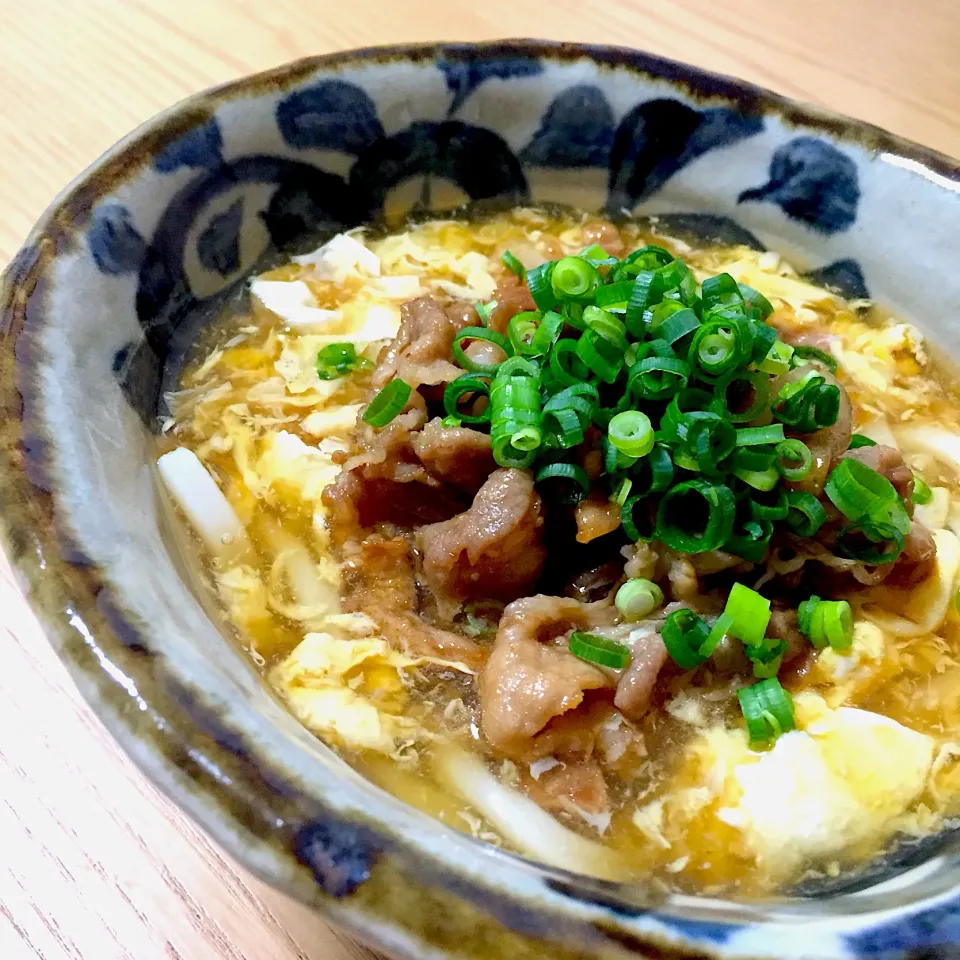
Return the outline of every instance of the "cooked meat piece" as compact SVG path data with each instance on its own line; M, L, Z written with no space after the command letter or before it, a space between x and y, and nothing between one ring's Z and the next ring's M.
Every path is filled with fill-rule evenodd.
M464 301L456 300L447 306L445 311L455 328L455 333L466 327L482 326L474 304Z
M715 550L698 554L691 555L689 559L696 573L701 576L706 576L741 566L751 567L739 557L721 550Z
M363 423L354 440L350 458L342 465L345 472L356 471L366 479L387 478L400 482L421 481L430 482L414 451L412 444L413 437L426 420L426 408L416 407L400 414L385 427L377 429Z
M654 687L661 670L670 657L656 626L651 624L649 630L635 629L627 640L632 652L632 658L629 666L619 678L614 701L615 705L629 720L636 721L640 720L649 708Z
M785 665L811 649L809 642L800 631L797 622L797 611L774 600L771 606L771 617L765 635L770 638L774 638L785 641L787 646L782 661Z
M422 553L424 577L443 616L452 616L463 601L490 598L512 600L526 592L538 580L546 555L543 543L541 503L529 472L515 469L500 469L492 473L477 494L469 510L447 521L424 527L417 534Z
M886 582L896 586L913 586L923 581L933 572L936 562L936 543L929 529L915 519L905 539L903 551L895 563Z
M494 299L497 305L491 312L488 323L489 328L505 335L509 320L518 313L537 309L525 280L510 272L498 281L497 289Z
M381 353L373 378L374 386L380 388L395 377L399 377L415 388L425 384L434 385L448 382L464 372L453 362L452 346L455 335L461 328L458 320L452 319L439 303L430 297L420 297L403 304L401 311L402 318L397 336Z
M804 364L775 381L771 389L772 395L776 395L782 386L801 378L812 369L829 384L837 385L840 392L840 407L837 422L832 426L818 431L797 435L809 447L812 457L812 469L802 480L785 484L790 489L807 492L818 496L822 490L830 470L848 448L852 434L852 409L846 390L829 371L822 367Z
M609 800L605 781L599 762L594 757L568 758L557 766L540 774L539 778L528 783L528 793L541 807L551 812L575 813L579 810L591 814L602 814L607 811Z
M373 620L391 644L413 656L429 656L462 662L474 669L480 668L485 652L470 639L426 623L417 613L417 594L413 558L406 538L398 537L387 540L372 538L364 542L346 560L343 565L344 585L343 608L347 611L361 611Z
M654 579L659 561L659 555L654 547L649 543L641 541L633 544L629 544L621 548L621 553L627 561L623 571L624 575L631 579L635 578Z
M624 242L618 228L608 220L594 220L585 224L582 232L584 247L590 246L595 243L602 247L610 256L621 257L625 250Z
M448 428L443 426L440 419L433 419L412 439L413 449L427 471L432 477L474 494L496 468L491 449L490 436L465 427Z
M605 612L568 598L539 595L518 600L508 605L500 622L493 650L479 678L483 733L495 750L508 756L531 759L552 753L557 745L558 718L581 705L586 691L612 688L615 682L602 671L551 642L572 629L590 629ZM537 738L549 724L552 728L543 739Z
M854 459L880 473L890 481L901 498L910 505L914 487L914 475L906 464L900 451L893 447L879 444L874 446L866 446L846 451L840 459Z
M694 604L700 599L700 586L695 567L688 556L676 554L670 563L667 574L672 599Z
M785 342L795 347L810 346L830 355L830 349L831 337L828 331L818 327L806 327L802 330L798 330L782 323L778 323L775 318L771 318L768 322L776 328L780 338Z
M621 511L619 506L604 496L592 495L588 499L582 500L576 505L575 514L577 529L576 540L580 543L587 543L619 528L621 524Z
M565 590L565 595L582 602L593 602L601 600L609 594L614 584L622 578L623 570L623 560L612 560L577 575L570 581Z

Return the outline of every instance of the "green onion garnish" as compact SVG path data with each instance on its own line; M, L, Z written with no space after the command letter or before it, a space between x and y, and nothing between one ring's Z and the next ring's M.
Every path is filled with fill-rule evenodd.
M914 474L914 488L912 498L913 502L918 505L924 505L928 504L932 501L933 495L931 488L920 476Z
M614 416L608 426L608 432L609 442L620 451L633 458L640 458L650 453L654 445L654 431L649 418L646 414L638 411L625 411Z
M579 257L566 257L557 262L554 266L551 277L552 293L557 300L574 300L587 303L604 280L597 268L587 261Z
M694 554L718 549L731 535L736 507L733 494L727 486L700 480L694 480L676 485L665 493L661 499L657 513L656 530L657 538L679 552Z
M411 386L401 379L395 378L380 390L373 398L362 416L364 421L375 427L383 427L392 421L404 408L412 392Z
M317 355L316 368L319 379L327 381L337 379L357 370L368 369L372 367L371 360L358 355L354 344L350 342L343 342L330 344L320 350Z
M904 505L892 484L886 477L854 459L843 459L831 472L823 490L837 509L853 524L841 534L843 550L850 556L873 564L889 563L898 556L903 547L904 538L910 531L911 521ZM885 549L857 544L852 535L859 532L873 543L893 543L893 548Z
M794 348L794 357L800 360L812 360L821 363L825 366L832 372L836 372L838 366L837 361L834 357L824 351L812 346L801 345Z
M549 492L548 499L552 499L559 503L574 504L585 498L590 490L590 480L583 468L578 465L567 463L553 463L540 468L535 477L535 483L540 487L546 486Z
M449 383L444 391L443 400L444 408L448 416L458 418L462 423L473 424L489 423L491 416L489 402L481 412L474 414L466 412L460 408L460 402L465 398L472 404L482 398L489 398L490 383L488 376L471 373L465 373Z
M659 586L650 580L642 578L635 578L629 580L620 587L616 594L615 605L628 622L635 622L641 620L663 605L664 599L663 593Z
M525 268L518 258L511 251L507 250L501 254L500 259L504 266L510 271L520 277L525 276L526 272Z
M785 479L792 482L800 481L807 476L812 468L812 455L808 445L797 439L787 439L777 444L776 451L778 469Z
M703 620L689 609L681 609L673 612L665 620L661 629L661 637L672 659L684 670L695 669L705 661L708 655L701 650L708 641L710 630Z
M748 645L758 647L762 645L771 614L769 601L758 593L740 583L734 583L723 611L731 618L730 632Z
M853 639L853 622L851 606L845 601L825 601L814 595L799 605L798 612L798 627L816 648L823 648L828 645L838 652L843 652L850 649Z
M795 729L795 715L793 702L791 696L780 684L776 678L769 678L738 691L738 697L745 720L751 747L767 746L773 742L782 734Z
M629 665L631 658L630 648L623 644L613 640L593 634L578 631L574 631L571 635L569 641L569 651L580 659L593 664L620 670L624 669Z
M458 332L454 339L452 351L455 362L465 370L477 373L495 373L500 364L496 363L488 365L479 363L471 359L464 351L464 342L479 340L490 342L501 349L507 357L512 355L513 349L508 339L502 335L485 327L466 327Z
M878 444L869 437L858 433L852 434L848 449L857 449L861 447L874 446Z
M810 493L795 491L787 491L788 512L785 521L786 526L797 535L803 537L813 537L826 520L826 511L820 502Z

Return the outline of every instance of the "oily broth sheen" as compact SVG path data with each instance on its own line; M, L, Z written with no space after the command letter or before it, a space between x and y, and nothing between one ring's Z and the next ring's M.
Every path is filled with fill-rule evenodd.
M320 599L339 589L337 568L324 528L322 507L301 470L264 472L279 433L342 461L346 435L318 437L307 419L314 410L366 403L371 393L369 371L352 374L333 385L312 380L307 340L252 296L246 309L234 304L201 335L174 394L159 453L185 446L196 454L218 483L246 530L248 543L238 552L215 555L191 538L237 639L273 683L306 634L329 630L343 643L352 636L328 626ZM734 687L705 667L694 674L667 673L641 725L645 752L625 759L610 778L611 820L603 832L570 810L557 815L567 827L611 849L629 878L674 890L758 896L811 875L832 875L876 854L897 830L892 826L831 856L803 859L785 872L756 853L743 830L717 812L737 803L736 790L705 796L721 761L693 747L712 731L741 726ZM537 791L531 772L489 754L479 733L476 679L444 664L419 664L399 669L372 656L335 677L343 696L362 699L386 725L416 732L397 736L392 751L359 747L327 726L319 734L359 770L393 794L458 829L510 848L511 844L465 799L450 790L434 769L435 759L449 743L484 756L487 767L512 789ZM960 404L955 390L909 339L895 340L896 320L872 304L853 305L832 296L811 303L779 299L773 320L783 331L828 330L842 343L840 377L854 402L854 429L865 429L884 416L895 426L935 424L950 433L960 433ZM936 751L960 739L960 621L953 603L934 632L914 637L882 636L882 657L860 663L838 679L818 666L783 676L793 694L813 693L884 716L933 738ZM508 247L524 259L553 258L582 249L586 215L520 210L490 217L411 225L368 244L381 252L386 276L400 276L411 257L390 259L404 237L415 239L420 248L461 258L478 253L496 279L499 254ZM701 279L736 264L797 283L796 274L773 254L758 255L746 248L698 247L661 234L655 221L620 225L626 252L653 242L686 260ZM374 303L396 310L400 302L380 301L370 293L380 282L351 273L335 279L318 279L311 268L291 263L270 271L260 279L305 283L316 309L343 310L345 317ZM960 812L960 772L948 761L896 822L907 833L929 832ZM419 265L424 292L447 297L437 280L468 287L483 280L456 272L439 256ZM941 459L920 456L914 466L931 485L946 488L952 514L958 494L956 473ZM874 358L869 346L885 337L892 345L877 352L875 368L846 369L845 356ZM305 570L318 581L316 590L304 589ZM349 339L348 331L335 330L331 340ZM879 386L881 375L891 377L892 389ZM375 358L379 344L372 343L366 353Z

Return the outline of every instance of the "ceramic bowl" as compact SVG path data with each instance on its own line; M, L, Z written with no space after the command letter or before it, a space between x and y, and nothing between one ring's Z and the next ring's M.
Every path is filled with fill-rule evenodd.
M357 51L309 59L193 97L144 125L107 153L55 201L6 272L0 293L0 504L4 544L53 643L96 712L143 770L242 864L378 948L402 958L598 958L708 956L735 958L957 957L960 949L960 858L949 833L885 860L867 875L769 902L746 904L661 894L546 869L456 833L367 783L292 719L206 613L169 547L153 484L151 442L166 376L206 315L262 259L407 205L439 210L469 200L564 202L617 215L623 211L670 215L676 229L778 249L850 296L873 296L918 320L935 343L955 342L960 290L953 259L960 236L960 174L955 162L870 126L805 107L738 81L624 49L515 41L476 45L414 46Z

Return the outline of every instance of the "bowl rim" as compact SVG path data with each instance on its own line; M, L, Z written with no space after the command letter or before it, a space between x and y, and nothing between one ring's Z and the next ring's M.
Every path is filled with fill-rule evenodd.
M71 564L60 553L54 494L36 485L30 454L24 450L28 417L20 367L23 344L19 336L42 321L43 308L33 298L42 296L50 265L74 244L76 232L84 229L97 203L142 168L162 145L208 121L222 103L290 89L321 72L370 63L479 59L492 54L570 62L586 59L606 68L621 69L683 87L690 97L772 112L788 124L854 142L868 150L893 153L915 164L915 171L944 189L958 190L960 164L944 154L862 121L792 99L749 82L627 47L519 38L476 42L436 42L374 46L305 57L196 92L148 119L104 152L55 196L29 233L19 251L0 276L0 331L4 340L0 358L0 410L8 414L0 432L0 542L45 632L89 705L139 767L171 799L190 813L216 840L262 878L277 886L279 880L268 869L250 863L246 847L226 836L230 829L213 814L204 814L200 804L187 802L176 770L163 771L138 748L139 737L109 705L89 674L95 661L78 659L63 615L91 596L91 571L77 577L53 577ZM629 901L618 896L618 885L602 885L571 874L583 902L589 902L589 890L599 890L593 903L616 913L632 910ZM688 955L673 939L656 937L630 944L626 927L612 922L630 956L655 946L664 956ZM365 937L377 933L325 900L322 904L338 923ZM179 710L183 740L189 740L192 717ZM299 898L317 903L295 884L287 884ZM116 625L103 618L95 638ZM100 641L86 640L91 655ZM215 805L220 817L230 816L221 805ZM172 713L162 715L169 724Z

